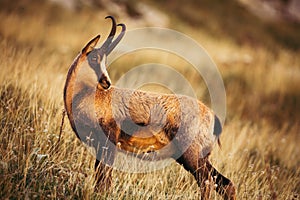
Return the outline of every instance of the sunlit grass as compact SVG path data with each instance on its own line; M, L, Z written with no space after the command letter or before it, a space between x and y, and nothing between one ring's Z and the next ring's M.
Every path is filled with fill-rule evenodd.
M0 90L0 195L2 199L30 198L45 198L92 199L96 198L119 199L196 199L200 197L194 178L180 166L175 163L161 170L143 174L133 174L115 171L113 188L103 194L94 193L94 158L76 138L66 118L62 134L59 136L63 107L62 92L67 70L73 59L85 43L96 34L101 33L104 38L110 24L102 18L107 14L102 11L92 13L84 9L77 13L42 4L38 7L33 3L21 12L14 11L6 12L1 7L0 18L0 47L1 51ZM196 28L185 27L185 33L192 36L207 49L219 67L224 80L227 93L228 112L223 134L221 138L222 148L215 147L210 160L220 171L233 180L237 187L239 199L274 199L275 195L279 199L299 199L300 172L299 125L300 58L299 53L285 48L277 49L275 53L262 46L256 49L249 46L240 46L231 41L219 41ZM127 69L117 62L115 68L109 69L114 81ZM192 72L183 69L181 73L192 78L191 82L196 84L202 78L192 76ZM127 63L132 65L143 61L136 57L135 62ZM149 53L144 60L151 59L154 55ZM176 61L164 61L172 66ZM214 194L214 199L219 199L218 195ZM203 94L201 88L198 93Z

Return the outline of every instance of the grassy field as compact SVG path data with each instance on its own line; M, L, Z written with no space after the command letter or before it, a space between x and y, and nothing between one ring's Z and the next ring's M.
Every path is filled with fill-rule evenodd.
M0 120L0 199L184 199L199 199L199 191L193 177L180 166L175 163L161 170L143 174L132 174L115 171L112 190L102 194L94 193L94 176L93 172L94 158L76 138L66 120L61 136L60 129L63 106L62 91L68 68L76 55L87 41L98 33L107 34L110 26L104 18L107 14L104 10L93 8L83 8L77 11L67 11L57 6L37 1L0 1ZM231 14L223 25L232 29L232 34L228 29L222 34L222 11L219 15L206 11L206 20L198 22L191 20L203 17L199 14L189 14L189 24L185 19L186 9L194 9L188 4L175 14L171 14L171 27L190 36L203 45L216 63L223 77L227 96L227 117L221 140L223 149L215 148L211 157L212 163L224 174L232 179L238 188L238 199L300 199L300 122L300 41L294 36L300 28L280 30L287 25L270 26L260 22L247 23L250 18L242 11L237 11L235 20ZM117 80L133 61L128 66L111 68L110 73L113 82ZM170 13L178 8L177 4L163 4L160 9L168 9ZM119 20L125 23L129 20L128 29L135 27L133 19L124 18ZM215 8L207 2L201 9ZM191 77L191 82L197 83L199 77ZM186 76L190 77L191 72L183 69ZM213 199L219 199L218 194L213 194ZM240 22L248 25L243 32L243 26ZM235 11L230 3L231 13ZM220 6L216 6L216 11L220 11ZM204 23L210 19L212 23ZM144 57L151 58L151 54ZM136 62L141 62L138 57Z

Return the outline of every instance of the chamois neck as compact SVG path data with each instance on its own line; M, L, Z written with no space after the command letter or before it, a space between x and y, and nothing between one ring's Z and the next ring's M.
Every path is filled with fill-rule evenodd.
M86 92L89 90L95 90L97 86L98 80L97 82L97 77L94 71L88 64L88 62L85 55L79 54L75 59L73 63L69 69L64 89L64 100L65 108L69 117L72 121L73 118L72 113L73 98L80 93Z

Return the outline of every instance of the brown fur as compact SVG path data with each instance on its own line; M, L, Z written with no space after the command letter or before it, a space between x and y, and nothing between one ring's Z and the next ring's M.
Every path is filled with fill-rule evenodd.
M211 110L198 100L186 96L180 95L160 94L114 87L110 85L110 81L107 73L97 69L88 62L88 58L94 53L97 53L98 60L95 66L101 65L101 60L105 58L104 54L97 52L94 48L99 39L99 35L86 45L74 61L69 70L64 90L64 97L65 107L72 127L78 138L95 148L97 157L95 168L97 172L96 179L98 189L103 190L109 188L111 181L111 174L112 168L103 163L108 163L113 164L116 148L141 155L151 152L157 152L157 159L172 157L187 170L193 174L200 187L203 199L209 199L210 188L205 183L206 180L218 184L217 191L226 199L235 199L235 189L232 182L217 171L208 161L208 157L214 145L219 139L219 134L214 134L215 115ZM103 87L105 82L105 90ZM107 142L108 139L111 143Z

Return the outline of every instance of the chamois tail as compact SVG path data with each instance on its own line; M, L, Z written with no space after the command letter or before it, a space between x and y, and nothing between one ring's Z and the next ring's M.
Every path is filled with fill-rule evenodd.
M215 115L214 121L214 125L213 134L216 136L217 140L219 146L221 147L220 136L222 132L222 126L220 121L218 117Z

